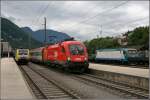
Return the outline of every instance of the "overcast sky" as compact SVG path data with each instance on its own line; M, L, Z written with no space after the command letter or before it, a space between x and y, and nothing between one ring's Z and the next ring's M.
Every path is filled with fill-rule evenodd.
M47 28L67 33L67 34L80 40L88 40L94 38L98 35L105 37L106 36L117 36L129 30L131 30L135 28L135 27L149 25L149 1L2 1L1 6L1 15L9 19L21 27L25 27L27 26L31 28L33 30L43 29L44 17L48 18L47 19ZM100 30L101 32L103 34L100 34Z

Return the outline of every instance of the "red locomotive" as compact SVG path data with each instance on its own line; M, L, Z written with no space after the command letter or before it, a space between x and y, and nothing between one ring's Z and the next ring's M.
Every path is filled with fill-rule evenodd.
M86 48L83 43L82 43L78 41L70 40L72 41L65 41L55 44L46 46L46 47L37 48L30 51L31 56L31 60L35 62L42 62L46 64L51 66L55 66L57 65L62 67L67 70L75 72L83 72L87 70L89 65L88 60L88 56Z

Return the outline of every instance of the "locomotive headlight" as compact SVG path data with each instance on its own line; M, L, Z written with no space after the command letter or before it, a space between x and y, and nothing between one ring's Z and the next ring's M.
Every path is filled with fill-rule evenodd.
M71 60L69 56L67 59L69 62Z
M86 62L87 58L87 57L85 57L84 59Z

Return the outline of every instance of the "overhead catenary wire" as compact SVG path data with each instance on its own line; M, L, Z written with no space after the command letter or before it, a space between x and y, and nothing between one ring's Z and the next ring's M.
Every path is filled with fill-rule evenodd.
M140 18L133 20L131 20L125 23L120 23L114 24L112 23L117 21L115 19L113 22L109 22L108 24L108 22L103 24L100 24L106 27L107 25L107 27L111 26L113 26L109 28L114 28L114 27L119 25L119 26L123 27L121 26L127 25L131 23L139 22L140 21L147 20L148 19L148 15L147 17ZM99 25L94 25L97 26Z
M137 22L142 21L148 18L149 17L143 17L145 18L141 18L129 21L128 23L121 23L116 25L118 25L122 27L126 25L127 25ZM112 35L124 33L126 32L114 32L116 33L109 31L105 31L103 28L103 33L113 34ZM113 27L110 27L114 29L115 28L114 24ZM99 25L96 26L99 28ZM108 26L110 25L109 23ZM97 34L96 33L96 35L97 35ZM117 36L118 35L116 35L116 36Z
M45 8L43 8L43 9L39 15L40 15L35 22L36 25L39 21L42 15L44 15L47 10L48 9L50 4L51 4L50 0L49 2Z
M108 24L112 25L112 23L116 23L115 22L124 20L125 19L120 19L119 21L118 19L116 20L109 21L107 22L101 23L101 25L106 26L110 25ZM148 16L145 17L137 19L136 18L135 21L138 20L142 20L150 17ZM100 25L99 24L89 23L83 23L86 24L96 26ZM134 21L134 20L130 20L133 21ZM135 16L133 17L135 18Z
M126 23L119 23L115 25L113 24L108 24L105 26L113 26L111 27L109 28L115 28L115 26L119 26L122 27L126 25L132 25L130 24L135 23L143 21L148 19L148 15L147 17L135 19L136 20L132 20Z
M88 18L88 19L85 19L86 20L81 21L70 26L69 27L70 30L72 26L76 25L76 24L80 24L85 22L91 20L92 18L94 18L102 14L102 15L106 15L106 14L104 14L105 11L104 12L102 12L100 14L97 14L97 15ZM112 9L106 10L106 12L108 12L113 10L121 6L123 6L125 4L130 1L129 1L124 2L112 8ZM109 23L112 23L112 21L111 22L103 23L103 24L100 24L104 26L106 25L106 26L113 25ZM128 23L137 22L137 21L141 21L143 18L137 19L130 22ZM120 24L117 24L117 25L120 25ZM127 24L126 22L125 24ZM145 19L145 18L144 18ZM114 22L114 21L113 21ZM122 23L121 23L122 24ZM124 24L124 23L123 23ZM76 27L75 28L76 28Z
M126 1L120 4L115 6L110 9L108 9L93 16L87 18L83 18L86 20L83 20L74 24L68 27L71 28L76 25L83 23L96 17L104 14L112 11L115 9L120 7L129 2L129 1L130 0Z
M100 24L102 27L103 25L103 32L105 28L104 27L108 26L106 27L113 26L109 28L114 28L119 25L119 26L123 26L127 25L131 23L136 23L134 22L142 21L148 19L149 16L145 16L147 17L140 18L133 20L128 21L127 23L122 23L114 24L112 23L117 21L115 20L113 20L113 21ZM98 23L97 25L91 25L89 26L94 26L99 28L99 27ZM74 28L74 30L75 30L75 29ZM72 31L73 31L73 30L72 29Z
M103 14L110 12L115 9L120 7L129 2L130 1L126 1L122 3L111 8L97 14L86 19L78 23L82 23L92 19L93 18L94 18Z
M39 17L38 14L34 20L33 18L33 22L32 20L31 25L35 24L35 21L36 23ZM45 9L42 7L39 8L37 13L40 14L38 13L42 13L43 10L42 9L42 8Z
M107 12L109 12L127 3L128 2L130 1L126 1L122 3L120 3L120 4L113 7L104 11L97 14L93 16L86 18L85 19L85 20L79 22L74 24L74 25L69 26L69 28L70 28L75 25L78 24L82 23L86 21L91 20L91 18L93 18L103 14ZM43 10L42 10L40 15L43 15L46 11L46 9L48 9L50 2L49 3ZM39 16L35 22L38 23L40 18L42 17ZM42 14L42 12L43 12L43 13Z
M32 45L31 36L32 38L31 34L30 32L28 41L29 49L31 49L31 43ZM35 22L37 22L39 16L38 16L34 19L36 20L32 20L31 25L35 24ZM43 9L42 11L42 8L45 9L42 7L41 6L37 13L40 12L38 13L42 13Z
M86 20L81 21L70 26L69 27L70 30L72 26L80 24L88 21L92 19L92 18L96 18L98 16L106 15L108 12L112 11L117 8L121 6L122 6L128 2L130 1L125 1L127 2L124 2L116 6L115 6L110 9L108 9L93 16L86 18L84 19ZM49 3L44 9L46 10L40 15L42 16L46 11L47 8L48 10L49 5ZM109 23L110 26L109 22L107 23L104 23L104 25L102 24L100 24L104 26L107 25L107 27ZM39 22L40 17L41 18L40 16L36 22ZM105 13L106 11L106 14ZM122 24L122 23L121 22L121 24ZM74 28L75 28L75 27L74 26Z
M42 9L42 8L41 6L39 10L38 10L41 16L42 15L47 11L47 10L50 4L50 1L47 6ZM38 23L40 18L42 17L38 16L35 18L35 22L34 19L31 23L31 25L36 24ZM29 34L29 40L28 38L29 44L29 49L31 49L31 34Z
M120 25L122 27L126 25L128 25L128 26L133 24L131 23L136 23L137 22L145 20L145 18L141 18L141 20L140 19L131 21L127 23L122 23L124 24L121 23L117 25ZM108 31L103 31L103 33L113 34L111 35L115 34L119 34L124 33L126 32L115 32L115 33ZM110 28L116 28L114 26ZM134 28L136 27L131 27ZM143 19L144 20L142 20L142 19Z

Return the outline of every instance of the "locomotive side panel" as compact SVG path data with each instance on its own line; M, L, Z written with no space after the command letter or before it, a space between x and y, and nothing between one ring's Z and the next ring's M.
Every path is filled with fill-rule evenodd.
M58 58L60 61L64 61L63 62L67 60L66 49L65 50L64 46L61 46L59 50L60 51L59 54Z
M123 52L123 50L112 49L108 49L106 50L97 50L96 53L96 60L125 60L126 58Z
M50 47L52 46L48 47L47 51L48 49L48 54L47 59L51 61L49 62L54 62L55 58L56 60L56 55L57 57L55 50L56 52L56 48L51 47L53 48Z
M46 48L43 48L42 53L42 61L45 62L49 59L47 59L48 52Z
M62 46L58 45L53 45L55 46L50 46L47 48L48 54L47 60L51 63L60 64L64 63L66 60L66 54L64 53L66 53L64 49L62 49Z

